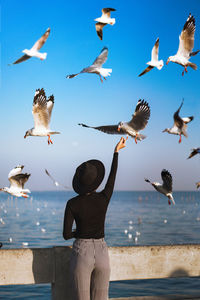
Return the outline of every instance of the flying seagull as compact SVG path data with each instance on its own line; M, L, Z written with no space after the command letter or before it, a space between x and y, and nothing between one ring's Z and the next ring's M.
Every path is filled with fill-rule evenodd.
M32 57L37 57L41 59L42 60L46 59L47 53L42 53L38 51L42 48L42 47L46 41L50 33L50 28L48 28L44 34L41 37L33 46L31 49L24 49L22 52L26 54L24 55L17 60L13 63L10 65L15 64L17 64L27 60Z
M91 66L85 68L81 71L78 73L70 75L67 75L66 78L73 78L78 75L82 73L93 73L99 75L101 82L103 83L101 76L106 80L106 77L112 75L109 73L112 73L112 69L110 69L102 68L102 65L106 62L108 54L108 48L106 47L104 47L101 52L100 54L95 60Z
M29 189L24 189L24 185L27 181L29 178L31 174L25 173L21 173L24 167L23 165L18 165L18 166L11 170L8 175L8 178L10 182L10 186L9 188L7 187L1 188L0 191L3 191L8 193L16 197L22 197L26 198L30 197L26 194L31 192L30 191Z
M163 184L161 184L157 182L151 182L147 179L144 180L149 183L159 192L163 194L167 197L168 197L168 204L170 205L172 201L175 206L175 202L172 195L172 177L170 173L165 169L163 169L161 173L161 177L163 181Z
M167 128L162 132L167 132L171 134L179 135L180 136L179 141L180 144L181 142L181 137L182 133L185 137L188 137L186 130L187 130L187 124L193 120L194 118L193 116L182 118L179 115L180 110L183 104L183 100L180 106L176 112L175 112L173 117L174 119L174 123L172 127L173 128Z
M196 155L196 154L200 154L200 148L194 148L190 151L192 151L189 156L188 159L189 159Z
M99 35L100 40L102 40L103 36L103 27L108 24L113 25L114 25L116 21L115 22L115 18L111 18L111 11L116 11L116 9L112 8L103 8L102 11L102 16L98 18L97 18L94 20L98 22L95 25L96 30L98 37Z
M136 107L134 114L132 115L132 119L128 122L119 122L118 125L111 125L95 127L90 126L83 124L82 123L78 124L84 127L91 128L110 134L126 134L134 138L136 144L138 139L139 141L143 140L146 136L143 135L138 132L146 127L150 116L150 109L149 104L145 101L140 99L137 104Z
M187 20L179 37L179 47L177 52L176 55L172 56L169 57L166 64L167 64L171 61L178 64L182 65L184 67L184 71L182 73L183 76L185 71L187 74L187 67L189 66L195 70L197 70L197 65L193 63L189 62L189 60L191 56L195 56L200 50L193 52L192 51L194 47L194 43L195 25L195 19L190 13L189 16Z
M55 134L60 134L60 132L57 132L50 130L49 125L51 118L52 111L54 104L54 96L52 95L47 99L46 100L46 95L44 90L43 88L41 89L37 89L33 100L33 106L32 110L34 121L34 128L29 129L25 134L24 139L28 136L48 136L48 144L53 144L52 139L51 141L50 135Z
M163 66L164 65L163 60L158 60L159 44L159 38L157 38L156 42L153 48L152 47L151 57L151 61L147 62L147 65L149 65L143 72L138 75L141 76L145 74L151 70L155 67L159 70L161 70Z
M196 183L196 188L198 189L200 186L200 181Z
M64 189L70 189L68 187L57 182L51 175L48 171L49 170L45 169L45 172L50 178L56 186L56 187L60 187L59 186L66 188Z

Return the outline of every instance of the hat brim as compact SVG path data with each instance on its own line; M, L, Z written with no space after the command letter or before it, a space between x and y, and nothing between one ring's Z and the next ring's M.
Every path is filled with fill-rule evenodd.
M80 182L80 171L84 163L79 166L76 170L75 174L73 178L72 185L75 192L81 195L83 195L91 192L97 189L102 182L105 174L105 168L102 162L98 160L90 160L86 162L88 162L96 167L97 171L97 175L94 181L90 185L86 185Z

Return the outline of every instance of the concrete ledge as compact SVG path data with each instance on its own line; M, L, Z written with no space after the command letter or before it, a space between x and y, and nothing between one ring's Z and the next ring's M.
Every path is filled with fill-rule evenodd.
M146 246L124 247L113 247L109 248L111 271L110 281L142 279L151 279L177 277L189 277L200 276L200 245L174 245L172 246ZM57 300L72 300L70 294L70 279L69 266L71 251L71 247L53 247L55 248L0 250L0 285L26 284L51 283L52 287L52 299ZM165 299L200 299L184 296L187 298L176 298L173 296L161 296L159 297L140 297L126 298L129 300L139 300L146 299L150 300Z

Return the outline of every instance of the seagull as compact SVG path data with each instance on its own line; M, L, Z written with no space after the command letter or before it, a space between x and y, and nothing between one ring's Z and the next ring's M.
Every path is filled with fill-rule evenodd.
M189 156L188 159L189 159L196 155L196 154L200 154L200 148L194 148L190 151L192 151Z
M150 115L150 109L149 104L145 101L140 99L137 104L136 107L134 114L132 115L132 119L128 122L119 122L118 125L110 125L95 127L89 126L82 123L77 124L80 125L84 127L91 128L110 134L126 134L134 138L135 140L136 145L138 140L140 141L147 137L139 133L139 131L144 129L146 126L148 122Z
M153 69L155 67L159 70L161 70L163 66L164 65L163 60L158 60L159 44L159 38L157 38L156 42L153 48L152 47L151 57L151 61L147 62L147 65L149 65L143 72L138 75L139 76L141 76Z
M200 181L196 183L196 188L198 189L200 186Z
M101 76L106 80L106 77L112 75L109 73L112 73L112 69L110 69L102 68L102 65L106 62L108 54L108 48L106 47L104 47L101 51L100 55L96 58L92 65L83 69L83 70L78 73L70 75L67 75L66 78L70 79L82 73L93 73L99 75L101 82L103 83Z
M115 22L115 18L111 18L110 15L111 17L111 11L116 11L116 9L112 8L103 8L102 11L102 16L98 18L97 18L94 20L98 22L95 25L96 30L98 37L99 35L100 40L102 40L103 36L103 32L102 30L104 26L108 24L113 25L114 25L116 21Z
M24 167L23 165L18 165L18 166L11 170L8 175L8 178L10 182L10 186L9 188L7 187L1 188L0 191L3 191L8 193L16 197L22 197L26 198L30 197L26 194L31 192L30 191L29 189L24 189L24 185L27 181L29 178L31 174L24 173L21 173Z
M45 169L46 174L50 177L53 182L57 187L60 186L65 187L63 188L68 189L68 187L57 182L51 175L48 171L49 170Z
M194 118L193 116L182 118L179 115L180 110L183 104L184 100L183 100L179 108L174 114L173 119L174 117L174 123L172 128L167 128L162 132L167 132L171 134L179 135L180 136L179 141L180 144L181 142L181 137L182 133L186 138L187 136L187 131L186 133L187 128L187 124L193 120Z
M40 53L39 51L45 43L47 39L49 36L50 32L50 28L48 28L44 34L41 37L33 46L32 48L28 50L28 49L23 50L22 52L26 54L24 55L17 60L13 63L11 64L17 64L27 60L32 57L37 57L41 59L42 60L46 59L47 53Z
M53 144L52 139L51 141L50 135L55 134L60 134L60 132L51 131L49 127L49 125L51 118L52 111L54 104L54 96L52 95L47 99L46 100L46 95L44 89L42 88L43 89L38 89L36 90L33 102L33 106L32 110L34 121L34 128L29 129L25 134L24 139L28 136L48 136L48 144Z
M163 184L161 184L157 182L151 182L147 179L144 180L149 183L159 192L163 194L167 197L168 197L168 204L170 205L172 201L175 206L175 202L172 195L172 177L170 173L165 169L163 169L161 173L162 181L163 179Z
M195 56L200 50L193 52L192 51L194 47L194 43L195 25L195 19L190 13L189 16L187 20L179 37L179 47L177 52L176 55L172 56L169 57L166 64L167 64L171 61L178 64L182 65L184 67L184 71L182 73L183 76L185 71L187 74L187 67L189 66L195 70L197 70L197 65L193 63L189 62L189 60L191 56Z

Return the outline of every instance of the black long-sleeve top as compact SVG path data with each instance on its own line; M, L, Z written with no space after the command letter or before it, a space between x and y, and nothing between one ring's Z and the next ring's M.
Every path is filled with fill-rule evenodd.
M106 184L104 189L100 192L93 192L87 195L79 195L69 200L67 203L65 211L63 229L63 235L64 239L77 238L81 238L88 239L92 238L97 239L104 237L104 230L105 218L107 210L108 205L113 192L118 163L118 153L114 152L112 164L109 176ZM72 226L75 219L76 226L76 231L72 233Z

